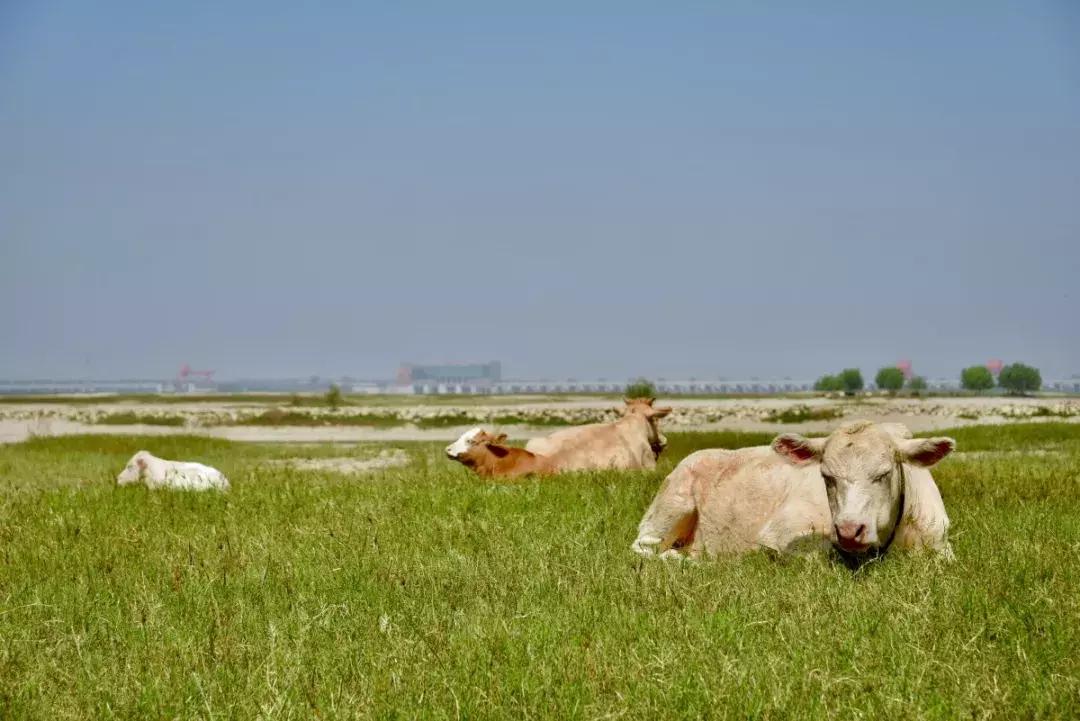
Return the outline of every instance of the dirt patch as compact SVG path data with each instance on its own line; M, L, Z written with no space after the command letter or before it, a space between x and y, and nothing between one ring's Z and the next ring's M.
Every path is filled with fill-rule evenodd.
M368 458L342 457L320 458L292 458L272 461L271 465L282 466L297 470L308 471L326 471L347 474L362 474L394 467L405 466L409 461L409 455L402 449L387 449L382 451L376 456Z

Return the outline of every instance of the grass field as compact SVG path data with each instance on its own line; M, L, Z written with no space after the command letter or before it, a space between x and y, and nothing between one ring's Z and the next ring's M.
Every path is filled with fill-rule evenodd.
M441 456L441 444L397 444L413 458L409 466L362 476L297 471L268 461L297 456L372 455L382 447L245 445L204 438L66 437L0 447L0 719L21 718L773 718L778 719L1077 718L1080 703L1080 424L974 427L954 431L961 451L934 470L953 521L956 563L895 555L853 573L830 558L773 559L761 554L697 564L649 562L628 552L638 521L664 473L694 448L762 443L770 436L743 434L674 434L659 472L581 474L509 484L481 481ZM112 480L131 454L143 446L162 456L204 461L225 470L235 488L225 496L115 488Z

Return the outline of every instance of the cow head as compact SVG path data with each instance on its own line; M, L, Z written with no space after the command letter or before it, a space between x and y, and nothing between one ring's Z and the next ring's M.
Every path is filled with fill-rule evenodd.
M136 483L142 480L144 474L147 469L151 454L146 451L139 451L130 459L122 472L117 476L117 485L126 485Z
M448 457L470 467L475 466L480 459L488 454L500 457L506 455L506 449L504 445L507 437L505 433L494 435L478 427L467 431L453 443L445 447L445 452Z
M658 421L672 412L672 407L663 407L657 408L653 406L654 398L629 398L624 400L623 417L637 416L647 420L649 443L657 458L667 445L667 439L659 430Z
M795 434L783 434L773 440L772 449L795 465L818 464L832 515L834 544L847 553L860 554L879 549L891 539L902 512L904 464L929 468L945 457L956 447L952 438L911 439L869 421L859 421L841 427L828 437L811 439Z

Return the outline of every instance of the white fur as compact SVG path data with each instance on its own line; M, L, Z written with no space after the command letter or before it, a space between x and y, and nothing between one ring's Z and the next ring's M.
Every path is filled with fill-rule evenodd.
M801 553L836 543L833 521L867 525L864 541L870 546L882 544L892 531L898 509L901 471L897 451L904 461L905 495L902 517L892 545L899 549L932 549L948 559L953 557L948 540L949 519L929 469L912 461L918 452L934 445L947 445L943 455L953 448L951 439L906 439L910 434L904 426L894 425L876 431L865 423L840 430L834 453L825 453L826 440L781 435L771 447L701 450L686 457L665 480L642 520L632 550L640 555L668 557L677 543L679 553L695 557L769 548L782 553ZM831 475L838 478L837 507L833 508L822 477L821 462L823 453ZM810 452L812 456L791 460L779 454L792 447ZM873 481L891 469L889 480Z
M482 431L482 428L477 427L463 433L454 443L447 446L445 450L446 454L451 457L456 458L469 450L471 440Z
M230 485L226 477L218 470L200 463L171 461L158 458L146 451L139 451L131 459L117 478L117 485L127 485L142 482L150 489L166 488L182 490L215 490L224 491L229 490Z

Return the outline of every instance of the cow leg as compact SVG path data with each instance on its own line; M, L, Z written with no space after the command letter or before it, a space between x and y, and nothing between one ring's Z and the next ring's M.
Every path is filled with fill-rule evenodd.
M666 558L682 554L678 549L687 546L692 540L697 521L697 511L692 492L692 476L687 469L679 466L665 480L639 525L638 536L630 548L642 556L651 556L659 552Z
M831 544L829 536L829 528L831 517L823 513L821 508L814 504L788 502L779 507L759 532L758 541L760 546L771 549L785 555L808 555L827 550Z

